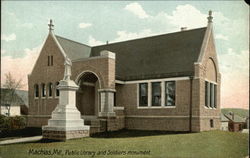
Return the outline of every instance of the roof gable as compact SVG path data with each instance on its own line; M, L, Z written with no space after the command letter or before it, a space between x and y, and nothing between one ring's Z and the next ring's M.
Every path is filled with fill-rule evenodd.
M235 116L233 116L230 114L225 114L225 118L226 117L230 120L234 122L240 123L241 122L245 122L245 119L235 114L232 114Z
M58 41L60 45L63 49L67 56L72 60L73 60L84 58L88 58L90 55L91 49L92 48L88 46L71 40L55 35L55 36Z

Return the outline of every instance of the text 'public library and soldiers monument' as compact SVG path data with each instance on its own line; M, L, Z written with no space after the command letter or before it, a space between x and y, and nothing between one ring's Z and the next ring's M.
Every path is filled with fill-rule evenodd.
M29 96L29 107L28 126L33 127L43 127L43 138L63 140L87 136L90 134L107 131L114 131L124 129L176 131L186 131L197 132L218 129L220 128L220 93L221 77L218 65L218 61L213 33L212 16L212 12L209 10L208 23L206 27L189 30L183 29L178 32L171 33L114 43L109 43L93 47L64 38L54 34L52 20L49 25L49 33L38 58L32 71L28 76Z

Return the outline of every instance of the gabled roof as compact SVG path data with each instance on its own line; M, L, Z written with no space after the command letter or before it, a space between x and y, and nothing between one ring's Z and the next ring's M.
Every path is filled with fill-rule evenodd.
M84 58L88 58L90 55L91 49L92 48L84 44L67 39L66 38L55 35L56 38L63 49L64 51L71 60L74 60Z
M225 118L226 117L230 120L237 123L245 122L245 119L235 114L232 114L235 116L233 116L230 114L225 114Z
M28 91L22 90L16 90L16 94L21 98L24 104L24 105L28 106L29 105L28 102Z
M207 27L195 29L160 35L120 42L92 47L58 36L56 37L61 46L69 58L72 60L91 57L96 56L100 56L100 52L103 50L107 50L116 53L116 79L125 81L132 80L136 80L158 78L160 78L190 76L194 76L194 63L198 60Z
M194 64L198 59L206 30L206 28L202 28L196 29L161 35L138 39L122 42L114 43L106 45L96 46L92 48L91 52L91 56L99 56L101 50L107 50L116 53L116 79L123 80L137 80L144 79L161 78L186 76L190 76L194 75Z
M21 105L21 104L24 105L28 106L28 91L22 90L15 90L14 96L12 96L16 99L14 99L15 101L14 103ZM4 103L10 101L12 99L13 99L10 95L10 90L5 88L1 88L1 105L2 105L6 104Z
M228 122L230 120L226 117L225 116L222 112L221 115L221 121L224 122Z

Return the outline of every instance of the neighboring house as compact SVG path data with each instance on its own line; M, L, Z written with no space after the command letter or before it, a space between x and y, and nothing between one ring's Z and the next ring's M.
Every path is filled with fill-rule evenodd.
M242 131L245 127L245 119L237 115L232 112L227 113L229 114L225 114L225 117L229 119L228 128L229 131L235 132Z
M2 88L1 89L1 113L2 115L11 116L15 116L23 114L21 111L22 107L28 108L28 91L20 90L15 90L14 94L12 96L9 92L10 90Z
M111 43L103 45L92 47L55 35L53 31L52 23L49 24L49 33L38 58L32 71L28 76L29 96L29 109L28 126L33 127L40 127L47 124L52 112L58 103L58 99L60 94L56 87L63 78L64 74L64 61L67 56L72 62L72 74L71 78L80 87L76 94L76 105L80 112L86 123L90 125L90 132L111 131L125 128L129 129L148 130L183 131L194 131L196 132L209 130L220 129L221 124L220 117L220 94L221 76L219 71L217 54L215 48L211 11L210 13L207 27L189 30L184 30L177 32L121 42Z
M28 115L28 91L22 90L17 90L16 92L19 97L22 98L22 104L20 104L21 115Z
M245 121L246 123L246 129L249 129L249 117L246 117Z
M225 116L222 112L221 115L221 130L228 131L229 119L226 117Z

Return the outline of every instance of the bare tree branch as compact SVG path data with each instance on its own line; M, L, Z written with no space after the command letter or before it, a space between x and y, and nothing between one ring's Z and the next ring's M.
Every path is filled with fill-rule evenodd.
M17 80L14 78L13 77L9 71L5 76L6 77L5 82L3 85L3 89L1 89L1 106L5 106L6 107L8 111L8 115L10 115L10 110L12 105L15 104L19 103L22 100L17 96L16 91L24 86L22 83L22 79Z

